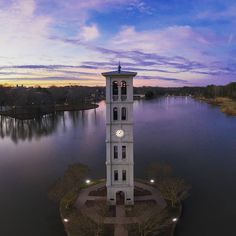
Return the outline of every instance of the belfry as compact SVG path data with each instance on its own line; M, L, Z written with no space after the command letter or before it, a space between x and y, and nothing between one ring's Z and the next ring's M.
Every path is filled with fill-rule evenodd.
M108 204L112 205L121 204L130 205L134 204L134 170L133 145L133 78L138 73L134 72L122 71L119 63L117 71L106 72L101 74L106 78L106 176L107 198Z

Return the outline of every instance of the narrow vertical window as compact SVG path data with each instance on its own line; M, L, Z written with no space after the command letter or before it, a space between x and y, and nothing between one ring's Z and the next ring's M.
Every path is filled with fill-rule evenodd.
M118 146L114 146L114 159L118 159Z
M118 120L118 111L117 107L114 107L113 110L113 119L114 121Z
M121 84L121 100L123 101L127 99L127 83L124 81L122 81Z
M122 146L122 159L125 159L126 157L126 146Z
M118 100L118 83L119 82L115 81L112 83L112 92L113 100L116 101Z
M127 85L125 81L122 81L121 84L121 95L127 95Z
M118 170L114 170L114 181L118 181Z
M126 109L127 108L123 107L122 106L121 115L122 120L126 120Z
M125 181L126 181L126 170L123 170L122 173L122 180Z

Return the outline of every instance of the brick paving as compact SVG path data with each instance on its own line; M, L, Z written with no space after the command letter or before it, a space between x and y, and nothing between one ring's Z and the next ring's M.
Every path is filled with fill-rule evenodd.
M100 183L95 185L89 186L88 188L82 189L77 199L75 204L76 208L80 210L82 214L84 214L96 222L101 222L101 216L98 215L93 207L86 207L86 201L106 201L106 196L89 196L90 191L95 191L100 188L104 187L105 183ZM116 205L116 217L104 217L104 224L114 224L114 236L128 236L128 232L125 225L133 223L136 223L140 220L136 217L127 217L125 211L125 205ZM135 186L142 189L147 190L151 193L151 195L137 196L134 197L134 201L147 201L154 200L158 206L162 209L166 207L166 202L162 197L160 193L156 188L146 184L139 182L135 181Z

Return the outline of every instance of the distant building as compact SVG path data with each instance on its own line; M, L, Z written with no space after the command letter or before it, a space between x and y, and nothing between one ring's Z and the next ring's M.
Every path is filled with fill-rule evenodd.
M134 72L122 71L119 64L118 71L115 71L102 73L102 75L106 77L106 167L107 177L106 181L107 191L107 200L110 205L115 205L121 203L128 205L134 204L134 178L133 169L134 165L133 154L133 78L138 73Z

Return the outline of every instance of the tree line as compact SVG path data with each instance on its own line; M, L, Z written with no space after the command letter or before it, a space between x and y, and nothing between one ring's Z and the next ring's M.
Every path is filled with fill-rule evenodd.
M210 98L223 97L227 97L232 99L236 99L236 82L232 82L232 83L225 85L209 85L205 87L186 87L188 86L180 87L172 87L168 88L158 87L142 87L136 88L134 89L134 93L139 94L145 94L146 98L150 98L154 97L167 95L182 96L186 96L190 95L200 97Z
M0 106L15 106L50 105L48 106L58 104L62 105L66 104L75 105L79 103L91 102L92 101L99 100L104 97L105 91L103 87L94 87L78 86L56 87L45 88L37 87L38 88L30 87L28 88L23 86L9 87L0 86Z
M38 105L44 105L67 104L74 105L79 103L83 103L87 101L97 101L105 98L105 88L103 87L72 86L60 87L55 87L43 88L39 87L35 88L31 87L29 88L21 86L11 87L5 87L0 85L0 106L15 106ZM134 94L145 94L146 98L150 98L154 97L167 95L182 96L186 96L190 95L195 96L201 96L206 98L225 97L236 99L236 82L231 83L223 86L209 85L205 87L171 87L167 88L159 87L146 87L146 86L134 88Z

